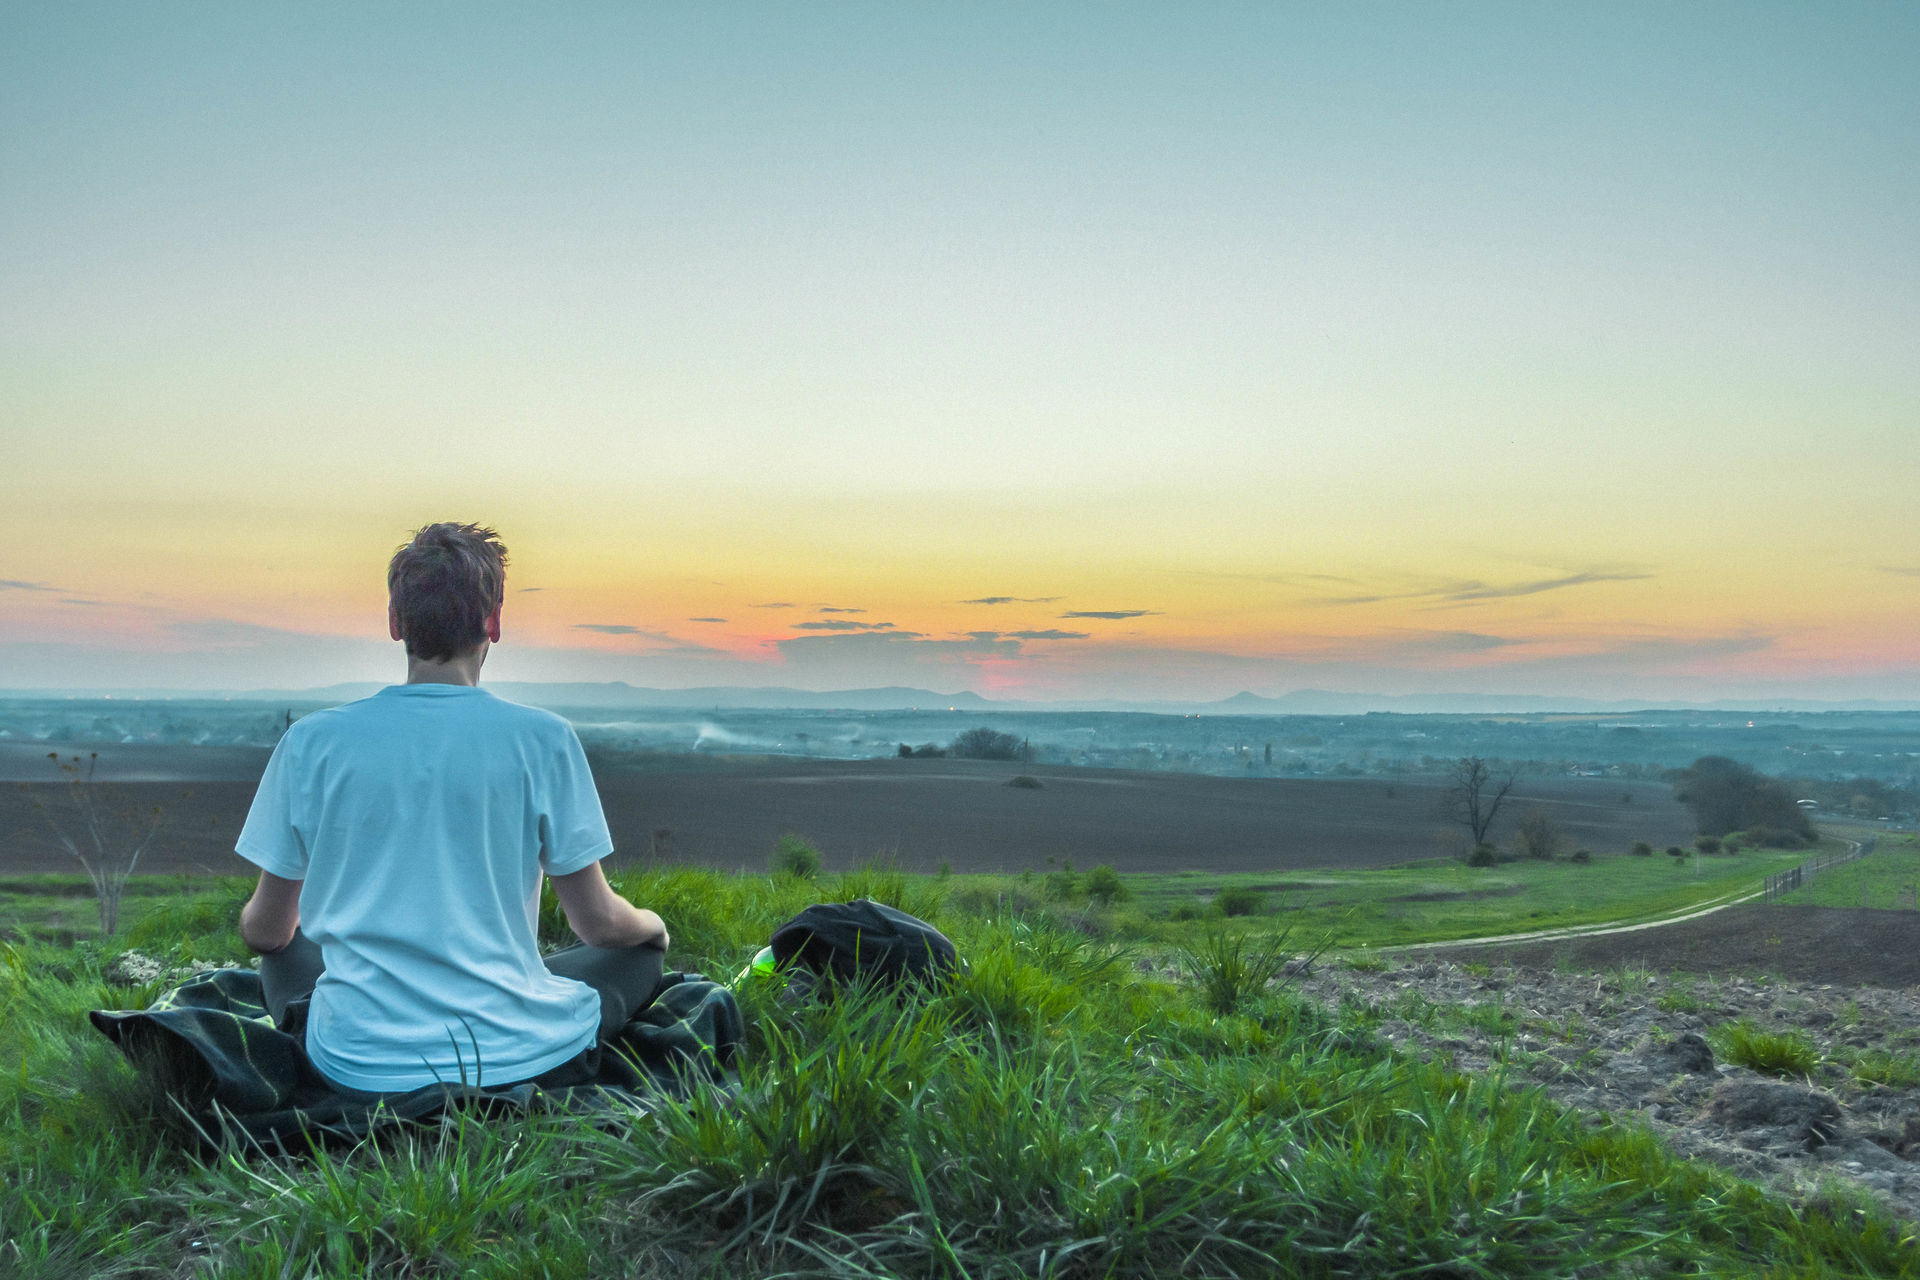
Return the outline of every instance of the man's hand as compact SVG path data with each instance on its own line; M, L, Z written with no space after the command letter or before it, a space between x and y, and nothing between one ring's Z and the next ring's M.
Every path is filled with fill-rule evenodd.
M670 939L662 919L652 911L634 907L611 888L599 863L595 863L568 875L551 877L552 884L567 921L579 938L592 947L615 948L649 945L665 950Z
M262 870L256 890L240 912L239 931L244 942L257 953L270 954L283 950L291 941L300 923L299 900L304 881L285 879Z

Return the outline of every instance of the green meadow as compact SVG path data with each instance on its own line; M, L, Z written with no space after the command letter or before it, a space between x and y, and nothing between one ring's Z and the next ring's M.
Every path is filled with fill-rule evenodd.
M1868 834L1876 839L1874 851L1866 857L1829 869L1806 879L1800 889L1781 896L1777 901L1790 905L1914 910L1920 897L1920 836L1895 834Z
M1330 1013L1275 982L1271 933L1291 924L1290 949L1325 927L1379 946L1423 928L1461 934L1685 906L1758 879L1773 855L1709 858L1699 873L1662 855L1590 863L1511 864L1475 871L1429 863L1346 878L1182 877L1122 881L1124 900L1105 906L1086 897L1087 878L919 876L879 867L813 879L662 868L616 874L617 886L673 923L676 965L728 978L782 921L810 901L871 895L933 920L956 940L970 968L941 991L790 1006L759 987L741 991L751 1040L736 1094L715 1090L619 1125L565 1119L459 1119L285 1160L191 1155L147 1085L83 1019L90 1007L141 1007L162 988L109 981L110 959L132 947L171 964L245 962L233 924L244 881L136 881L123 936L106 945L83 933L92 904L56 878L6 884L3 906L18 936L0 952L0 1274L11 1276L1144 1276L1920 1276L1915 1230L1838 1191L1790 1203L1718 1170L1672 1157L1636 1122L1568 1113L1516 1079L1469 1075L1397 1054L1371 1033L1382 1013L1358 1003ZM1251 916L1176 908L1236 887L1268 895ZM559 945L565 928L549 902L542 937Z
M1119 877L1126 890L1113 915L1129 936L1151 944L1178 945L1219 917L1236 931L1269 932L1282 927L1339 951L1658 918L1706 906L1759 889L1766 876L1845 845L1831 840L1819 850L1744 850L1735 854L1636 855L1596 855L1589 861L1521 859L1478 869L1452 859L1434 859L1385 868L1254 874L1191 872ZM1058 867L1044 875L955 877L960 901L984 907L995 903L1065 903L1087 890L1087 874Z

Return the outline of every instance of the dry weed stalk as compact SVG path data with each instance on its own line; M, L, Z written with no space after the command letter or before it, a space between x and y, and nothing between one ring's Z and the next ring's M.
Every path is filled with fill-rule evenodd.
M111 812L95 786L98 752L91 753L84 766L77 755L63 762L57 752L48 753L66 779L68 794L73 801L72 831L44 805L40 806L57 841L83 866L96 896L102 935L109 938L117 931L124 888L144 851L162 824L164 813L158 805L145 815L130 807Z

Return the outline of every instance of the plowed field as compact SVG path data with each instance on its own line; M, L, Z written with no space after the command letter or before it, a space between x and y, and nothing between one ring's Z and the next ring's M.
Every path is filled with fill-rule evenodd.
M892 856L905 868L932 871L945 862L956 872L1045 869L1050 856L1082 867L1109 864L1124 872L1199 870L1227 872L1392 864L1434 856L1457 829L1444 817L1444 788L1437 780L1329 779L1249 779L944 760L752 760L643 771L598 765L598 783L615 838L617 863L652 857L732 868L760 868L782 834L797 833L821 847L831 868ZM140 869L153 872L245 872L231 851L266 755L176 747L170 754L146 748L114 769L139 780L109 784L114 801L142 810L163 807L166 818ZM1616 853L1640 838L1659 846L1691 840L1690 817L1661 784L1541 777L1524 781L1510 811L1537 804L1559 821L1571 846ZM0 875L74 871L34 806L64 803L59 784L0 784ZM1006 785L1021 771L1039 780L1037 789Z

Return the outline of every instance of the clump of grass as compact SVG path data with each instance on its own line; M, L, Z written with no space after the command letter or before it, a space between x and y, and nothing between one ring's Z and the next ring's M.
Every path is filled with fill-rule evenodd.
M238 934L238 914L250 891L243 887L225 883L213 890L162 899L139 915L126 931L124 940L128 948L159 950L179 960L236 958L248 954Z
M1021 774L1012 776L1005 785L1011 787L1019 789L1044 789L1044 783L1035 776Z
M868 862L844 872L836 879L831 897L839 902L865 898L891 906L934 923L943 911L950 886L937 877L931 878L907 872L889 858Z
M1867 1050L1856 1054L1848 1064L1851 1073L1858 1082L1897 1088L1920 1088L1920 1053L1899 1053L1889 1050Z
M773 872L807 880L817 879L822 867L821 851L799 835L787 834L778 839L770 860L770 868Z
M1177 952L1182 966L1197 979L1203 1002L1215 1015L1233 1014L1247 998L1264 992L1272 982L1282 977L1293 954L1285 946L1291 930L1285 930L1275 937L1259 940L1223 929L1212 929L1198 943Z
M1723 1061L1774 1076L1808 1076L1817 1066L1821 1056L1806 1035L1798 1031L1768 1032L1748 1018L1742 1018L1716 1029L1709 1036Z
M1213 900L1213 906L1222 916L1233 917L1249 916L1264 913L1266 906L1266 899L1264 894L1250 887L1242 886L1228 886L1219 890Z
M1655 1005L1660 1011L1671 1013L1697 1013L1705 1009L1705 1004L1690 986L1674 986L1659 995L1655 1000Z

